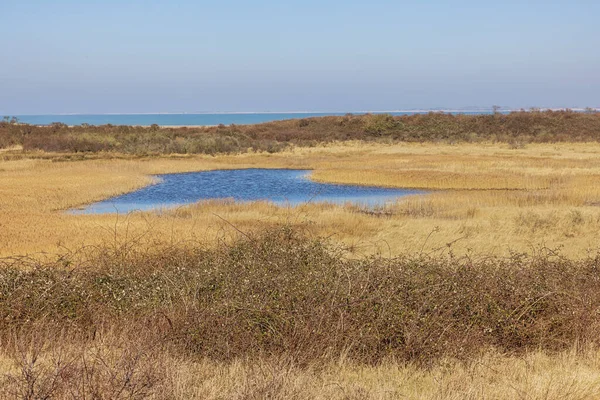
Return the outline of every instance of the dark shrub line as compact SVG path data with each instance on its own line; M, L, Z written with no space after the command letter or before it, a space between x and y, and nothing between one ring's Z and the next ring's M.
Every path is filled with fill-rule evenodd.
M99 126L83 125L71 127L58 123L47 126L34 126L7 120L0 122L0 148L21 144L25 150L43 150L49 152L115 152L140 155L161 154L211 154L255 151L278 152L291 145L308 146L335 141L358 140L365 141L452 142L470 142L489 141L510 143L516 147L527 143L600 141L600 112L579 113L568 111L553 111L513 112L509 114L475 115L458 115L435 113L401 116L392 116L387 114L332 116L270 122L256 125L188 128L164 128L154 125L150 127L105 125Z
M122 253L99 249L84 262L62 258L61 262L24 269L15 263L0 269L0 338L35 325L89 338L102 329L143 333L149 340L183 354L222 360L259 356L290 356L299 362L332 359L344 354L357 361L373 363L387 358L428 363L443 357L465 358L489 348L511 353L538 349L557 351L579 344L597 342L600 332L600 258L572 261L549 257L527 258L516 256L509 259L489 258L479 261L451 258L408 257L389 259L376 257L360 260L345 259L342 251L319 239L309 238L287 228L281 228L258 234L212 250L173 247L152 253Z

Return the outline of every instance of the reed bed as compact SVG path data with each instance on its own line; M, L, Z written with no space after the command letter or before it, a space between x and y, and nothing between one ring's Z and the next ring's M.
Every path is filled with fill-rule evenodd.
M579 258L597 250L596 234L600 217L600 145L592 143L530 144L526 148L512 149L504 144L445 144L401 143L391 145L348 142L312 148L299 148L276 154L255 153L217 156L176 156L129 159L118 158L71 161L25 153L21 159L0 160L0 255L11 255L60 252L63 247L71 248L100 243L116 236L133 235L143 237L149 245L162 238L168 241L209 241L236 231L230 225L249 231L289 221L309 227L315 235L332 236L355 249L358 254L378 254L397 255L423 249L430 252L447 248L446 243L453 243L452 250L459 254L478 252L487 254L508 255L511 250L528 251L534 246L562 247L566 256ZM263 203L237 205L226 202L204 202L171 212L122 215L75 216L66 214L64 210L136 189L153 182L152 174L249 167L312 169L312 179L330 182L406 187L438 188L425 195L405 198L378 213L351 206L340 207L318 204L311 204L295 208L279 208ZM548 223L535 224L528 216L535 215ZM583 218L570 218L577 213Z

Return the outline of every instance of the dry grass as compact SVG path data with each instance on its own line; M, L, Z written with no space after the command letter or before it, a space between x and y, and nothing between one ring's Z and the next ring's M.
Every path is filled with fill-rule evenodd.
M170 376L175 398L191 398L214 399L224 398L253 399L265 398L282 399L296 398L305 399L458 399L592 399L600 397L600 365L598 353L591 352L582 356L567 353L552 357L539 353L533 353L522 358L501 356L493 354L474 359L468 364L451 362L426 370L409 365L390 363L374 367L342 363L314 369L301 369L291 366L265 362L222 364L209 363L180 365L173 369Z
M11 256L38 252L60 253L86 245L126 253L167 246L202 246L245 233L284 223L298 227L311 236L328 236L347 245L356 258L363 254L445 256L477 261L492 254L519 258L520 251L552 257L557 247L564 256L577 259L598 252L597 234L600 228L600 143L531 144L516 149L506 144L374 144L348 142L310 148L298 148L280 153L133 159L100 153L98 159L62 162L69 156L8 150L0 153L0 255ZM1 298L10 316L28 317L15 311L29 307L43 317L54 309L52 340L38 343L28 337L32 327L16 332L13 340L3 331L0 398L40 398L51 389L57 399L92 397L101 392L105 398L206 399L234 398L245 399L279 398L388 399L398 398L431 399L591 399L600 397L600 353L595 349L564 351L578 346L571 324L586 332L596 326L574 316L572 307L580 307L593 319L597 308L594 294L559 297L558 310L531 314L532 324L521 327L528 331L557 333L553 326L559 316L570 323L558 327L567 335L560 345L539 352L532 341L519 356L501 353L506 349L486 350L461 361L442 357L426 366L383 359L372 365L341 356L338 361L298 363L285 357L265 358L255 355L220 361L185 356L175 348L158 346L155 338L119 337L119 329L169 329L167 320L158 318L160 307L151 300L147 309L124 316L125 325L99 324L98 338L81 340L81 335L95 335L85 321L69 314L70 297L45 298L68 284L59 279L53 289L10 303L11 296ZM148 185L151 174L215 169L252 167L313 169L313 179L321 181L439 189L427 195L407 198L383 211L315 204L286 209L260 202L246 205L220 201L206 202L162 213L136 213L129 215L74 216L62 211ZM182 296L158 291L162 306L174 303ZM85 302L89 315L99 317L109 301L93 307ZM552 278L555 285L577 280L578 274ZM499 287L475 284L471 287L489 294ZM436 332L449 333L453 325L438 324ZM523 340L547 340L549 336L522 335ZM593 273L577 285L594 285ZM514 288L506 291L507 299L517 299ZM539 282L548 283L550 274L540 273ZM15 258L23 270L29 261ZM129 322L136 318L147 323L142 326ZM68 331L79 322L84 329ZM264 279L251 282L264 288ZM441 299L434 289L430 299ZM195 304L192 296L185 307ZM115 334L100 335L105 329ZM61 266L71 266L63 258Z
M298 148L284 153L219 156L171 157L140 159L106 159L64 162L56 162L42 154L19 155L20 159L8 157L0 163L0 256L47 251L55 254L63 245L70 248L111 240L115 234L181 240L209 240L234 230L223 219L244 230L287 221L302 223L317 234L330 235L351 246L359 253L383 252L392 255L417 251L433 252L451 249L458 253L509 254L509 250L528 251L540 245L551 247L563 246L563 253L571 257L580 257L597 250L596 233L600 227L600 144L531 144L521 149L511 149L506 144L403 144L387 145L350 142L314 148ZM71 216L61 211L138 188L151 182L150 174L214 169L249 167L288 168L313 168L312 178L320 181L404 187L444 189L425 196L404 199L384 213L372 213L352 207L336 207L324 205L308 205L292 209L281 209L266 204L240 205L212 202L158 215L152 213L123 216Z
M44 394L53 393L52 399L92 398L100 393L107 399L135 399L176 400L199 399L211 400L226 399L329 399L350 400L425 399L436 400L481 399L576 400L595 399L600 396L600 352L591 350L581 353L566 352L550 357L542 352L535 352L522 357L513 357L492 353L480 356L467 363L448 361L426 370L412 365L388 362L378 366L359 365L343 361L320 366L300 367L283 360L258 360L221 363L208 360L192 362L160 353L146 354L135 363L131 361L134 355L117 348L90 347L83 349L73 349L63 352L61 361L55 354L45 353L31 366L32 354L0 355L0 372L3 385L0 392L6 399L39 398ZM122 364L128 364L134 367L127 383ZM70 378L52 385L56 374L62 373Z

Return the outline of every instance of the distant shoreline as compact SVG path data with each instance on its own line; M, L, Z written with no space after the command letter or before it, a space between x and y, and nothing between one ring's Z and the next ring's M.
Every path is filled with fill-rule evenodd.
M205 112L170 112L118 113L52 113L28 114L0 113L0 117L5 115L18 117L45 116L149 116L156 115L175 116L214 115L267 115L290 114L313 114L324 115L367 114L372 113L376 114L385 113L390 113L394 114L405 113L409 114L416 113L443 112L441 113L483 113L494 112L493 108L478 108L452 109L435 108L431 109L409 109L387 110L370 110L348 111L237 111L229 112L225 111ZM529 111L532 109L543 111L564 111L569 110L577 112L583 112L589 109L596 111L600 111L600 107L558 107L556 108L536 107L530 108L501 108L497 111L506 113L508 112Z
M227 113L171 114L167 113L157 114L77 114L21 115L15 115L19 122L33 125L46 126L55 123L62 123L72 127L86 124L97 126L103 125L130 126L149 126L156 125L167 128L175 128L180 127L197 128L224 125L252 125L294 119L334 116L376 114L389 114L395 116L403 116L433 113L440 113L460 115L489 115L495 112L506 114L521 110L503 109L456 109L419 109L415 110L396 111L322 112L303 112L277 113L273 112L259 113L247 112ZM575 108L570 110L577 112L584 112L588 110L599 111L591 108L585 109ZM561 111L567 109L550 109L540 108L534 110L545 111Z

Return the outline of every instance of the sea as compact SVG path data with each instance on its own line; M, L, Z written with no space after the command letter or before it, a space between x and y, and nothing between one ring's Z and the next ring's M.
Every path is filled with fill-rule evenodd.
M325 116L340 116L348 114L360 115L368 112L299 112L277 113L264 112L266 113L221 113L141 114L72 114L50 115L16 115L19 122L37 125L47 125L58 122L73 126L84 124L95 125L101 125L110 124L115 125L148 126L155 124L162 126L213 126L222 124L227 125L236 124L240 125L255 124L274 121ZM373 114L384 113L397 116L404 115L422 114L432 112L443 112L455 114L491 114L491 110L466 111L446 110L419 110L417 111L381 111L369 112Z

